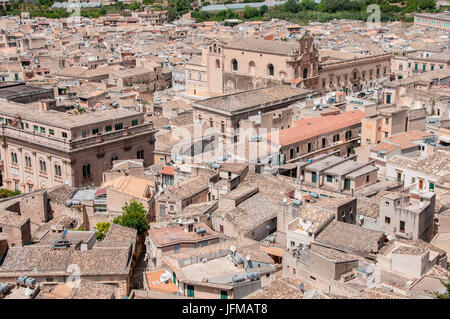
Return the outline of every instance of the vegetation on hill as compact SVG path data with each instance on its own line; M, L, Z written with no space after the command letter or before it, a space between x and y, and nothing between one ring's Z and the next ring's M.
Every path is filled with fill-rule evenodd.
M326 22L335 19L347 19L366 20L372 13L372 11L367 12L368 5L375 4L380 5L380 15L381 21L391 21L398 20L411 22L413 19L412 12L430 12L441 11L436 9L436 0L329 0L322 0L318 4L313 0L304 0L297 2L294 0L289 0L282 5L268 8L265 6L258 9L249 7L246 7L242 10L223 10L215 12L207 12L196 9L190 14L197 22L210 21L222 21L226 19L236 18L247 20L268 20L274 18L281 19L297 23L307 23L313 21Z
M367 12L367 7L372 4L380 5L381 15L381 21L398 20L411 22L413 19L412 12L432 12L445 10L443 8L436 10L436 0L323 0L318 4L313 0L302 0L298 2L294 0L289 0L282 5L271 7L264 6L260 8L246 7L242 10L223 10L215 12L209 12L201 11L196 0L168 0L167 6L162 6L159 0L143 0L142 3L135 1L129 4L119 2L99 8L89 8L81 9L80 15L84 17L96 18L110 14L119 14L125 16L130 16L132 11L141 11L145 7L149 6L157 10L167 10L170 22L191 11L191 15L197 22L210 21L222 21L226 19L265 20L276 18L298 23L307 23L313 21L326 22L335 19L349 19L366 20L373 12ZM31 17L63 18L70 16L71 12L65 9L52 9L53 3L64 0L30 0L26 1L12 0L4 6L0 6L0 15L18 15L24 11L29 12ZM243 3L263 2L265 0L239 0ZM202 0L200 7L212 4L206 0ZM222 3L227 4L237 2L230 0L215 3Z

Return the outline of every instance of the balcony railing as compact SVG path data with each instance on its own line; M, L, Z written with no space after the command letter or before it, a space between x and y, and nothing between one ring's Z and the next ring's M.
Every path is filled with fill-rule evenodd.
M153 130L153 123L147 123L145 124L139 125L115 131L88 137L75 140L62 140L42 133L25 131L11 126L3 125L0 128L0 136L3 136L13 138L32 143L47 146L47 147L64 151L68 151L89 146L93 144L98 144L128 136L138 135L144 133L149 132Z

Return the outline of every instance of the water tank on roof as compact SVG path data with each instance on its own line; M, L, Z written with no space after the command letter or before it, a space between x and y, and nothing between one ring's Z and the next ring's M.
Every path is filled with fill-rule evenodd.
M253 273L254 280L256 280L260 279L260 275L259 272L255 271Z
M312 159L308 159L307 161L308 163L312 163Z
M297 207L302 205L303 204L301 200L294 200L293 203L293 205Z
M68 200L66 203L66 207L71 207L72 205L72 200Z
M247 273L246 275L248 280L253 281L254 279L254 273L252 272L247 272Z
M35 286L37 282L35 278L34 278L29 277L25 279L25 285L30 286Z
M221 164L217 163L214 163L210 166L214 169L217 169L221 167Z
M313 192L312 193L311 191L310 196L314 198L318 198L319 196L317 193Z
M270 236L266 238L267 241L271 243L275 242L275 238L272 236Z
M0 294L1 294L5 293L8 289L9 285L8 283L0 283Z
M21 284L25 284L25 280L29 277L23 276L19 276L17 280L18 283Z
M243 264L244 262L244 260L240 254L236 253L234 257L233 256L234 261L238 264Z
M232 282L235 283L236 283L240 282L245 281L245 274L236 274L238 275L234 275L232 278Z
M196 233L199 234L205 233L206 231L207 230L203 227L200 227L196 229Z

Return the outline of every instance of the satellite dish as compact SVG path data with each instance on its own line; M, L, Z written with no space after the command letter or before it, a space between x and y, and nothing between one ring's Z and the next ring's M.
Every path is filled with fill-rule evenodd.
M27 296L31 296L32 294L32 290L28 287L27 287L24 292L24 295Z

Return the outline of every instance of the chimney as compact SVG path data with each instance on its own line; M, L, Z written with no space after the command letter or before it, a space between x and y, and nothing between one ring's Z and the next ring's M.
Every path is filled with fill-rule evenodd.
M42 111L48 111L48 104L46 100L40 100L39 103L39 110Z

